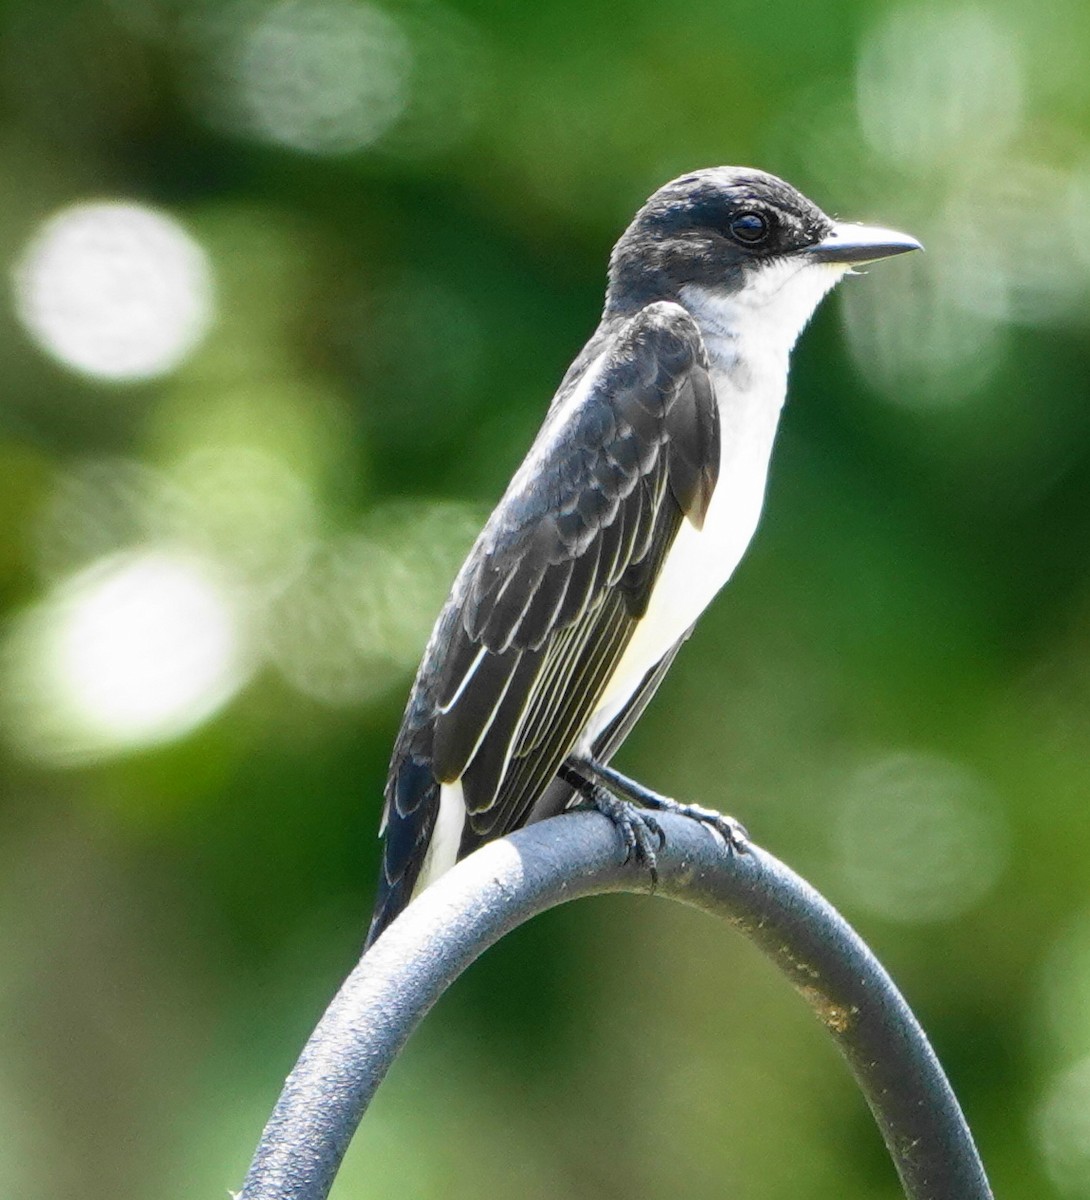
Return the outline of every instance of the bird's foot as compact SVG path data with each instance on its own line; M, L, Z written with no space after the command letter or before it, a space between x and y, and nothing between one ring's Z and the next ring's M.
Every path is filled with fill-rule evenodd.
M624 863L633 861L646 867L650 876L652 891L658 883L657 850L665 846L665 834L654 816L630 801L616 797L602 785L589 781L581 790L582 800L578 807L596 811L609 818L620 833L625 849Z
M722 839L729 853L745 853L748 848L748 834L740 822L713 809L698 805L682 803L653 791L621 774L609 766L588 760L579 760L576 767L613 796L619 796L643 809L671 813L697 821L715 832Z
M673 813L699 822L712 830L722 838L729 853L746 853L748 848L748 835L744 826L735 819L710 808L693 804L684 804L667 797L655 794L655 801L648 807L653 807L658 811Z

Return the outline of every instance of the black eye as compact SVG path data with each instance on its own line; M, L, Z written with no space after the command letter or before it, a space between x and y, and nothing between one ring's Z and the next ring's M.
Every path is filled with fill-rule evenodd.
M757 245L764 241L769 236L770 228L768 219L760 213L755 211L744 211L736 216L730 221L729 230L731 235L738 241L748 245Z

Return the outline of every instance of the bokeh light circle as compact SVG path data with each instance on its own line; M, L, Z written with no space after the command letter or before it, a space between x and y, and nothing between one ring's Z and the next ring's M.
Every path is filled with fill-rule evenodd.
M869 280L848 280L841 295L847 341L856 368L869 384L898 406L923 410L948 408L980 395L1000 372L1009 350L1004 322L961 302L967 272L978 280L987 274L995 284L991 302L993 309L1002 301L1004 282L994 252L986 251L966 267L964 248L951 247L949 255L940 230L926 236L930 259L900 265L898 287L875 288Z
M1000 806L984 783L965 767L931 755L894 753L873 758L850 775L840 797L833 829L841 873L856 902L882 917L906 923L927 922L951 918L974 907L996 883L1005 862L1007 838L999 817Z
M14 626L2 650L8 705L4 720L14 749L23 757L62 763L88 761L175 739L199 725L230 699L248 678L249 668L243 645L242 623L233 598L208 562L163 548L147 548L102 559L58 587Z
M399 119L408 104L412 55L410 42L393 16L370 4L340 0L279 0L260 11L252 21L242 23L222 50L221 70L232 86L233 120L262 140L312 154L331 155L348 153L373 144Z
M1023 73L1018 35L997 14L974 5L941 7L930 4L891 5L865 38L859 55L856 83L858 114L863 133L874 154L910 170L925 170L947 161L957 162L968 154L978 155L1010 140L1022 124L1024 105Z
M1055 1075L1034 1114L1035 1134L1047 1173L1060 1194L1078 1200L1090 1199L1090 1058L1085 1058Z
M28 332L46 352L68 367L99 379L120 381L137 380L161 375L179 366L205 334L212 317L212 271L200 244L170 216L138 204L117 201L76 204L54 215L42 225L16 263L13 280L17 315Z
M1067 1059L1090 1055L1090 911L1083 910L1076 915L1051 946L1042 965L1041 980L1042 1019L1041 1030L1048 1038L1050 1045L1057 1046Z
M406 683L462 560L484 519L477 507L454 502L423 501L393 502L374 508L354 532L339 535L317 549L303 572L269 607L263 647L269 659L291 686L325 706L344 706L368 702Z

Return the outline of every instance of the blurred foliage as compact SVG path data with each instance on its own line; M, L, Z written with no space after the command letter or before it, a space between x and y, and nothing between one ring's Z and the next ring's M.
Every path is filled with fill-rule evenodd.
M968 1113L1002 1197L1090 1196L1090 253L1090 9L1083 0L946 2L694 0L683 5L421 0L5 0L0 5L0 251L9 273L0 325L0 688L1 1180L19 1200L216 1196L237 1185L285 1071L358 949L369 912L384 767L417 656L461 555L526 448L555 384L597 319L610 244L650 190L693 166L747 162L783 174L831 211L910 230L929 251L846 282L802 338L760 535L727 594L707 616L618 762L654 787L726 810L839 903L917 1005ZM861 1099L805 1008L745 945L693 914L657 901L609 898L550 914L497 947L446 998L399 1062L355 1141L337 1196L570 1196L894 1197L899 1192Z

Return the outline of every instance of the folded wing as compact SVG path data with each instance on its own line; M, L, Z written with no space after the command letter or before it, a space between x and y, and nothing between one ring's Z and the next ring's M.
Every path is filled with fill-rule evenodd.
M427 648L394 754L387 791L384 862L375 922L380 928L407 902L425 856L437 813L440 785L459 781L467 813L459 854L521 825L586 726L648 603L652 586L683 519L701 526L716 482L719 459L718 412L700 334L686 310L664 301L644 308L613 331L580 380L555 402L534 444L464 565Z

